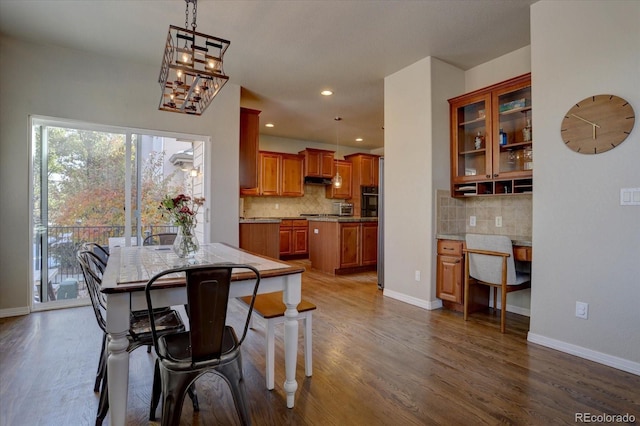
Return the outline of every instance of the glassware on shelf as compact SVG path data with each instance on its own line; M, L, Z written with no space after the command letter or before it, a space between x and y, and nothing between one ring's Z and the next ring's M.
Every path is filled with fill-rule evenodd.
M526 119L526 126L522 129L523 135L523 140L524 142L528 142L532 140L532 130L531 123L530 119Z
M482 148L483 139L484 139L480 131L478 131L476 136L474 140L474 145L476 150L478 150Z

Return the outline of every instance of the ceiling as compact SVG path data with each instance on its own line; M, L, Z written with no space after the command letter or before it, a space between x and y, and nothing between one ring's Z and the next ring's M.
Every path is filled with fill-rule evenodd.
M199 0L197 12L197 31L230 40L231 44L225 56L224 68L231 82L242 87L241 106L261 110L261 125L271 121L276 127L260 129L262 134L315 142L334 143L371 149L384 146L384 121L383 106L384 78L425 57L432 56L465 70L529 44L529 6L537 0L327 0L287 1ZM159 66L169 25L185 26L185 0L148 1L104 0L0 0L0 33L34 42L61 46ZM327 98L319 94L322 89L331 89L335 94ZM338 125L333 119L337 116L344 118ZM363 142L355 142L356 137L364 138ZM148 76L156 81L157 74Z

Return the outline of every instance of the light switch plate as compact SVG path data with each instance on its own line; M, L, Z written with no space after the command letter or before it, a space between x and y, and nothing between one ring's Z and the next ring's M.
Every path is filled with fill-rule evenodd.
M640 188L622 188L620 191L620 205L640 205Z
M471 227L475 227L476 225L476 216L470 216L470 225Z
M496 216L495 219L495 227L502 227L502 216Z

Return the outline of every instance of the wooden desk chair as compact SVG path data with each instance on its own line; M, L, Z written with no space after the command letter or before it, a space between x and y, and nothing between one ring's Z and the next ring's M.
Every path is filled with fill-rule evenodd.
M257 294L253 309L253 313L261 317L265 322L266 342L265 340L266 358L266 385L269 390L273 390L274 388L275 325L284 323L286 306L282 301L283 296L282 292ZM312 312L317 308L314 304L303 299L297 307L299 314L297 319L303 321L304 336L305 375L308 377L312 376ZM238 299L248 306L251 301L251 297L243 297ZM249 327L253 328L253 316Z
M465 263L464 290L464 321L468 319L469 286L472 277L477 284L487 285L494 288L494 309L497 309L497 290L501 289L501 332L505 334L506 310L506 293L531 288L530 275L522 272L516 271L513 250L512 241L507 236L494 235L466 234Z

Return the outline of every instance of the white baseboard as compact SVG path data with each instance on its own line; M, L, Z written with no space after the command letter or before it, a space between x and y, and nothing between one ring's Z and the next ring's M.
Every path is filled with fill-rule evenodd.
M384 288L383 294L384 296L404 302L424 309L431 310L442 308L442 302L439 298L433 301L427 301L413 297L409 296L405 294L389 290Z
M529 332L527 339L530 342L538 344L592 361L605 365L640 376L640 363L621 358L582 347L540 335Z
M30 311L29 307L18 307L20 308L16 308L4 309L0 310L0 318L2 318L18 316L26 315L30 313Z

